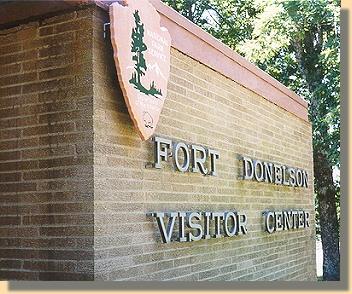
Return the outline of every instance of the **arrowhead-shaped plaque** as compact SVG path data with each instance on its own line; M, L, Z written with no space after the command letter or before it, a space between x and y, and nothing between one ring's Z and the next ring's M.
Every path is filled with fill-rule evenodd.
M126 0L113 3L110 7L110 23L111 39L114 51L114 57L119 83L122 90L129 113L137 130L142 140L146 140L150 138L155 131L167 93L167 86L170 70L170 54L171 38L166 28L160 26L160 16L153 6L146 0Z

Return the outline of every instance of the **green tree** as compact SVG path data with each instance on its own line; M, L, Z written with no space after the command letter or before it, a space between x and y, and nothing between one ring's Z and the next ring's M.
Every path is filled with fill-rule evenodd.
M251 37L251 34L253 30L253 24L249 20L253 19L258 12L257 8L252 1L244 0L162 0L167 4L184 16L213 35L215 37L221 40L229 46L235 48L238 43Z
M195 23L200 26L201 26L207 22L204 18L204 12L209 9L210 5L210 1L208 0L163 0L163 1L188 19L194 23Z
M141 87L141 76L144 75L147 68L143 52L147 50L147 45L143 42L144 32L144 26L141 22L138 9L133 13L135 20L135 28L132 29L132 36L131 34L132 41L131 48L131 52L135 53L132 58L135 62L135 70L130 81L132 83L138 88Z
M338 211L339 201L339 183L333 180L333 169L340 167L340 78L339 61L340 47L339 10L340 2L336 0L231 0L225 1L209 0L210 5L205 9L216 12L211 15L215 18L215 25L204 11L204 4L199 6L199 11L203 13L199 25L247 58L307 100L309 104L309 116L312 123L314 168L314 179L319 225L324 254L323 269L323 280L340 280L339 223ZM193 10L197 12L196 1L178 0L188 5L192 2ZM187 16L186 12L180 11L183 15Z
M143 93L157 97L159 94L161 97L162 93L161 90L155 87L155 83L153 80L148 90L143 85L141 81L141 77L145 75L147 68L146 61L144 57L144 53L147 49L147 45L143 42L144 36L144 25L141 21L138 9L133 13L135 21L135 26L132 30L131 39L132 37L131 48L131 52L135 54L132 57L132 59L135 63L135 72L132 73L132 76L129 82L134 85L136 89Z

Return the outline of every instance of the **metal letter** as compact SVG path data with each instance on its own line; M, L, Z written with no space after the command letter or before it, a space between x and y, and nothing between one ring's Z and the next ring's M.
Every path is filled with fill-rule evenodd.
M292 229L294 229L298 228L297 215L298 212L296 211L292 211L292 219L293 217L292 225Z
M288 230L292 228L291 227L290 221L292 218L292 211L283 211L283 228L284 230Z
M309 212L305 212L304 214L304 218L305 226L306 228L310 226L309 223L309 219L310 215Z
M165 213L161 212L159 212L154 214L154 217L156 217L157 222L163 243L169 243L171 242L171 238L175 222L176 216L177 218L178 213L174 212L170 213L171 214L166 214L166 216L169 216L168 225L168 227L166 231L165 225L163 219L165 217Z
M224 218L224 213L222 212L213 212L212 215L212 220L215 220L215 238L219 238L222 237L220 230L220 224L221 218Z
M274 172L275 184L282 184L282 178L279 177L282 176L281 167L282 166L274 164Z
M254 171L255 179L259 182L263 181L264 177L264 170L262 162L260 160L256 160L254 163ZM257 166L260 166L260 177L258 176L257 171Z
M243 157L243 164L244 162L243 169L243 179L246 180L251 180L253 177L254 171L252 159L245 157ZM250 168L250 173L248 173L248 168Z
M303 174L303 186L307 188L308 188L308 173L307 172L303 170L302 172Z
M294 168L289 168L290 180L289 179L291 186L295 187L294 186L296 185L295 170Z
M265 171L264 173L265 181L268 182L273 183L273 165L272 163L264 162L264 167Z
M208 149L208 156L210 156L210 160L211 160L210 164L211 166L211 170L209 174L213 176L216 176L217 174L216 164L215 163L216 159L219 159L220 155L219 152L211 149Z
M203 238L206 239L210 239L211 237L209 231L210 223L209 225L210 221L211 212L204 212L204 234Z
M286 175L287 175L286 170L287 170L286 166L283 165L282 167L282 171L283 185L289 186L290 184L288 180L285 179L287 178Z
M190 158L188 150L188 146L184 143L183 142L179 142L175 144L174 143L173 152L173 157L174 163L178 170L182 172L184 172L188 171L190 163ZM178 156L178 152L181 148L182 149L184 156L184 161L182 166L179 162Z
M282 217L282 212L277 212L273 213L275 214L275 230L278 231L282 231L283 229Z
M274 213L270 211L266 213L265 214L265 227L266 231L270 234L274 232L275 228L276 227L272 225L276 222L274 222ZM271 217L271 221L270 219Z
M304 211L298 211L298 228L304 228Z
M302 187L303 183L303 179L302 172L300 169L297 169L296 174L296 183L298 187Z
M206 159L206 151L204 147L196 145L191 145L192 153L192 172L200 172L205 175L207 174L207 168L205 167L204 166ZM200 154L201 152L201 156L199 159L197 156L197 150Z
M193 229L197 229L199 232L200 233L196 236L191 232L190 231L188 236L189 237L189 241L198 241L201 239L202 239L203 230L201 224L192 222L192 218L196 218L199 222L201 218L201 216L199 212L193 212L189 214L188 219L188 223L189 227Z
M167 149L171 147L172 142L171 140L159 137L155 137L153 138L154 144L154 167L159 169L163 166L161 166L161 161L167 161L168 154ZM165 148L162 148L162 145L167 145L163 147Z
M248 230L247 229L247 218L246 214L238 214L238 233L242 232L242 234L247 234ZM243 217L243 220L241 220L241 217Z
M185 221L186 213L184 212L180 212L178 213L179 221L179 242L186 242L187 240L187 238L185 236Z
M237 221L236 216L234 212L227 212L226 211L225 216L223 223L224 231L226 236L230 237L236 235L237 231ZM233 219L233 226L231 230L229 230L229 226L228 221L230 217Z

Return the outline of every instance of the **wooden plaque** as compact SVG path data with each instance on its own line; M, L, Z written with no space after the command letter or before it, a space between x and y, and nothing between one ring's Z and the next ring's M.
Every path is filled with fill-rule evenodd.
M142 140L146 140L150 138L155 131L167 93L167 86L170 70L170 54L171 38L166 28L160 26L160 16L153 6L146 0L127 0L113 3L110 7L110 17L111 39L114 51L114 59L120 86L122 90L129 113L137 130Z

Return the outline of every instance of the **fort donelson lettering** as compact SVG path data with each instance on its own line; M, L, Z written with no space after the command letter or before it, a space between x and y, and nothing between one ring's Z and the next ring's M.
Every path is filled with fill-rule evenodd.
M167 162L169 157L172 157L173 167L180 172L193 172L205 175L217 176L217 162L220 158L220 153L213 149L200 145L174 141L173 140L156 136L152 140L154 143L154 161L153 166L158 169L162 169L162 161ZM249 157L241 156L243 164L243 171L242 180L254 180L258 182L264 182L293 187L303 187L308 188L308 172L302 169L291 167L285 165L253 159Z
M289 186L296 187L303 187L308 188L308 175L307 171L300 169L279 164L257 160L247 157L242 157L243 165L243 180L254 180L258 182L264 182L273 183L279 185Z

